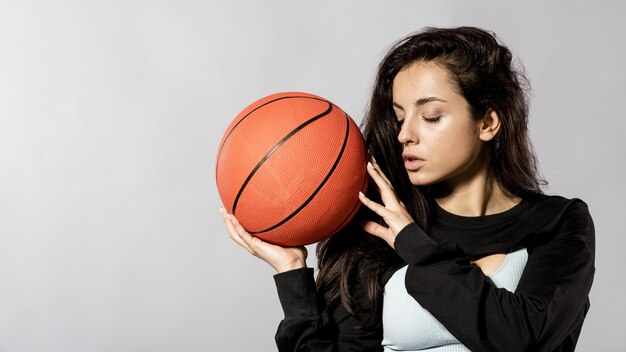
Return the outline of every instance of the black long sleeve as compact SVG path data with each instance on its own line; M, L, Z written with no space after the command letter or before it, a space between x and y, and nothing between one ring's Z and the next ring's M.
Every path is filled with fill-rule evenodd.
M589 305L588 295L594 276L595 235L593 223L585 203L579 200L567 200L558 196L539 200L527 208L493 238L481 233L479 223L474 224L474 233L435 230L430 236L413 223L404 228L396 238L395 249L408 264L405 283L409 294L434 316L460 341L473 351L573 351ZM467 255L495 253L522 247L529 249L528 261L515 293L496 288L477 266L470 264Z
M366 323L369 313L365 307L359 307L355 315L349 314L340 303L326 309L318 302L312 268L303 268L274 275L280 300L285 316L279 325L275 338L279 351L283 352L300 351L324 352L347 351L363 352L372 351L382 351L382 324L369 328L358 328ZM355 290L355 297L358 303L366 293L362 285Z

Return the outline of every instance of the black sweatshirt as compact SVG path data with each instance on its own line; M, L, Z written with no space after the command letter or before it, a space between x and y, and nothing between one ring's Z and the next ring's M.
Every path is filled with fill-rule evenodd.
M502 213L478 217L464 217L449 213L436 206L429 235L413 223L407 226L397 235L395 249L408 265L405 282L408 292L461 342L473 351L574 351L589 304L588 296L594 276L595 235L593 223L585 202L577 199L571 200L556 196L533 195L524 198L521 203ZM382 323L367 329L356 329L367 321L369 314L365 306L352 316L340 305L322 309L316 295L312 269L305 268L274 275L285 318L280 324L276 336L279 351L382 351ZM471 264L468 258L497 253L507 253L526 247L530 255L515 293L496 288L477 266ZM357 288L356 297L365 297L365 290Z

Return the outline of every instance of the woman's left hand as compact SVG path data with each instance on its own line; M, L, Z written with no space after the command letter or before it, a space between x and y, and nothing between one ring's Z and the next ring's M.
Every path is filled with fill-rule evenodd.
M374 181L381 196L381 199L384 205L379 204L366 197L363 193L359 192L359 197L362 203L377 214L384 220L388 227L385 227L373 221L367 221L362 224L363 229L367 232L384 240L393 248L396 236L403 228L414 221L404 205L398 198L391 184L378 165L375 161L369 162L367 168L368 173Z

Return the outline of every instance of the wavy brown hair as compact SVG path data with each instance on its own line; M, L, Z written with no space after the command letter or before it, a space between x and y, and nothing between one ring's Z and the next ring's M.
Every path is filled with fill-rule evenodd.
M391 47L379 66L368 110L361 126L369 153L375 157L382 170L390 180L399 198L406 206L416 223L428 231L432 198L429 194L429 188L411 184L403 164L402 146L397 139L399 130L392 104L392 86L394 78L400 70L416 62L429 62L437 64L448 72L457 90L468 102L473 118L479 120L490 109L497 113L501 121L501 128L495 138L487 143L489 157L488 174L495 179L509 195L522 196L530 194L542 194L541 186L547 183L538 175L537 162L528 134L528 96L529 84L521 69L513 61L513 56L508 48L498 41L494 33L476 27L438 28L428 27L397 42ZM383 274L398 267L398 256L385 243L366 234L353 223L365 218L379 220L371 212L362 211L354 222L335 236L320 242L317 249L319 271L317 283L327 306L341 302L350 313L355 311L354 289L360 285L367 287L367 299L365 304L371 308L370 325L380 320L380 304L383 288ZM359 277L366 282L356 282L355 277Z

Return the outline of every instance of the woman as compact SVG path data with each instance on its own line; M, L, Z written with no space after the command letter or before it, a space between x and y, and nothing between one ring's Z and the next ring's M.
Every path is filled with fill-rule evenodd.
M582 200L543 195L527 130L528 107L524 89L525 77L513 68L511 52L490 33L478 28L463 27L450 29L429 28L396 43L381 62L368 113L363 123L365 140L373 160L368 169L376 192L359 196L364 206L358 217L339 234L320 243L317 248L319 271L316 288L312 270L305 267L306 249L277 247L253 238L229 215L223 213L230 238L277 269L276 281L285 316L275 337L280 351L386 350L487 351L573 351L589 306L588 294L594 277L594 227L586 205Z

